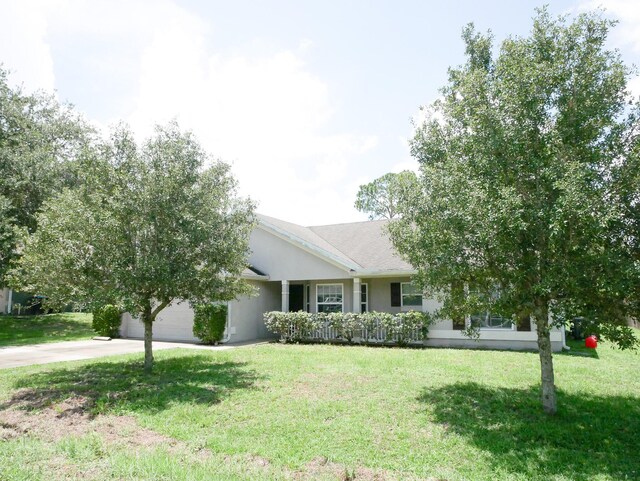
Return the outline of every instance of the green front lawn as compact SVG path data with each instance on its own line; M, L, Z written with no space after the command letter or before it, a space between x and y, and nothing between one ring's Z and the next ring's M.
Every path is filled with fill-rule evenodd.
M18 316L0 315L0 346L14 346L62 341L89 339L96 335L91 327L92 315L85 313L59 313L46 315L28 316Z
M0 480L105 479L143 480L322 479L537 480L640 480L640 355L600 346L597 358L566 355L555 356L560 412L554 418L542 414L538 399L539 356L533 353L436 349L424 350L273 344L217 352L181 350L158 351L154 375L145 378L140 355L0 371L0 443Z

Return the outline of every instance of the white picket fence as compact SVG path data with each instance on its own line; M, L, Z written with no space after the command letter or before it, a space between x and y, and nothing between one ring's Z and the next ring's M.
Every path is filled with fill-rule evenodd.
M371 329L365 328L354 330L354 336L351 342L358 343L383 344L386 343L398 343L399 339L404 338L404 343L411 344L423 344L426 336L421 329L411 329L403 332L403 336L396 334L388 334L387 329L377 324ZM327 320L321 327L312 330L302 329L292 323L289 327L287 334L288 339L294 339L314 341L339 342L348 340L338 334L338 330L330 325Z

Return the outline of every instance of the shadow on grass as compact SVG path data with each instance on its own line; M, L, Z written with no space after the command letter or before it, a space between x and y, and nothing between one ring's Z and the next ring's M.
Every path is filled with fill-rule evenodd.
M60 369L34 374L17 381L14 386L17 390L9 400L0 405L0 410L14 406L24 409L40 409L56 404L71 405L74 411L82 411L94 414L108 412L156 412L164 410L174 404L186 403L215 404L235 390L253 388L257 377L255 371L248 369L246 363L232 362L215 362L213 358L203 353L155 360L153 375L144 375L142 361L104 362L92 363L72 368Z
M450 432L456 433L487 453L495 468L521 474L527 479L540 479L561 476L574 480L593 479L599 475L607 475L614 479L640 479L640 398L610 396L600 397L587 394L558 394L559 413L553 417L542 413L538 388L520 389L494 388L471 382L454 384L434 390L425 390L417 399L426 404L427 411Z

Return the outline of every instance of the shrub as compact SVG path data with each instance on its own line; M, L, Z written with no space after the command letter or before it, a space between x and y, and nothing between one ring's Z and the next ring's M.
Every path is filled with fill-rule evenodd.
M372 340L379 341L384 341L385 339L384 332L381 332L381 337L378 336L379 332L379 328L384 328L391 320L393 316L392 314L384 312L372 311L360 314L360 321L363 331L363 338L365 342L371 342Z
M227 319L227 315L228 309L226 304L212 304L198 304L194 306L193 334L205 344L216 344L220 342L223 337Z
M289 337L291 322L286 312L276 311L265 312L263 316L266 328L270 331L280 336L281 340L286 341Z
M422 340L426 339L427 334L430 321L430 315L421 311L409 311L397 314L393 316L393 321L391 330L387 334L388 337L395 336L395 341L400 345L405 345L412 340Z
M338 337L347 340L348 342L352 342L353 338L362 332L362 327L359 314L355 313L345 313L337 312L328 314L329 325L336 330Z
M294 341L306 339L311 337L314 331L322 327L323 320L319 317L303 311L291 312L271 311L264 314L265 325L270 331L280 335L281 341Z
M429 315L420 311L412 311L395 314L381 312L351 313L325 313L311 314L303 311L289 312L272 311L264 314L265 325L271 331L279 335L283 342L315 339L328 341L334 339L343 339L351 343L354 338L360 337L365 343L373 340L385 342L394 342L400 345L405 345L412 341L422 341L426 338L431 319ZM335 333L335 337L328 331L323 328L330 327Z
M99 336L118 337L122 318L121 317L121 310L116 306L111 304L107 304L93 310L92 328Z

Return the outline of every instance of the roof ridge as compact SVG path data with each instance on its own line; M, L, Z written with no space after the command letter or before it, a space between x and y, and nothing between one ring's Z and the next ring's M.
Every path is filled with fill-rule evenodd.
M306 227L310 229L325 227L338 226L343 225L366 224L371 223L388 222L391 220L389 219L372 219L374 220L369 220L350 222L346 222L330 224L326 224L310 226Z

